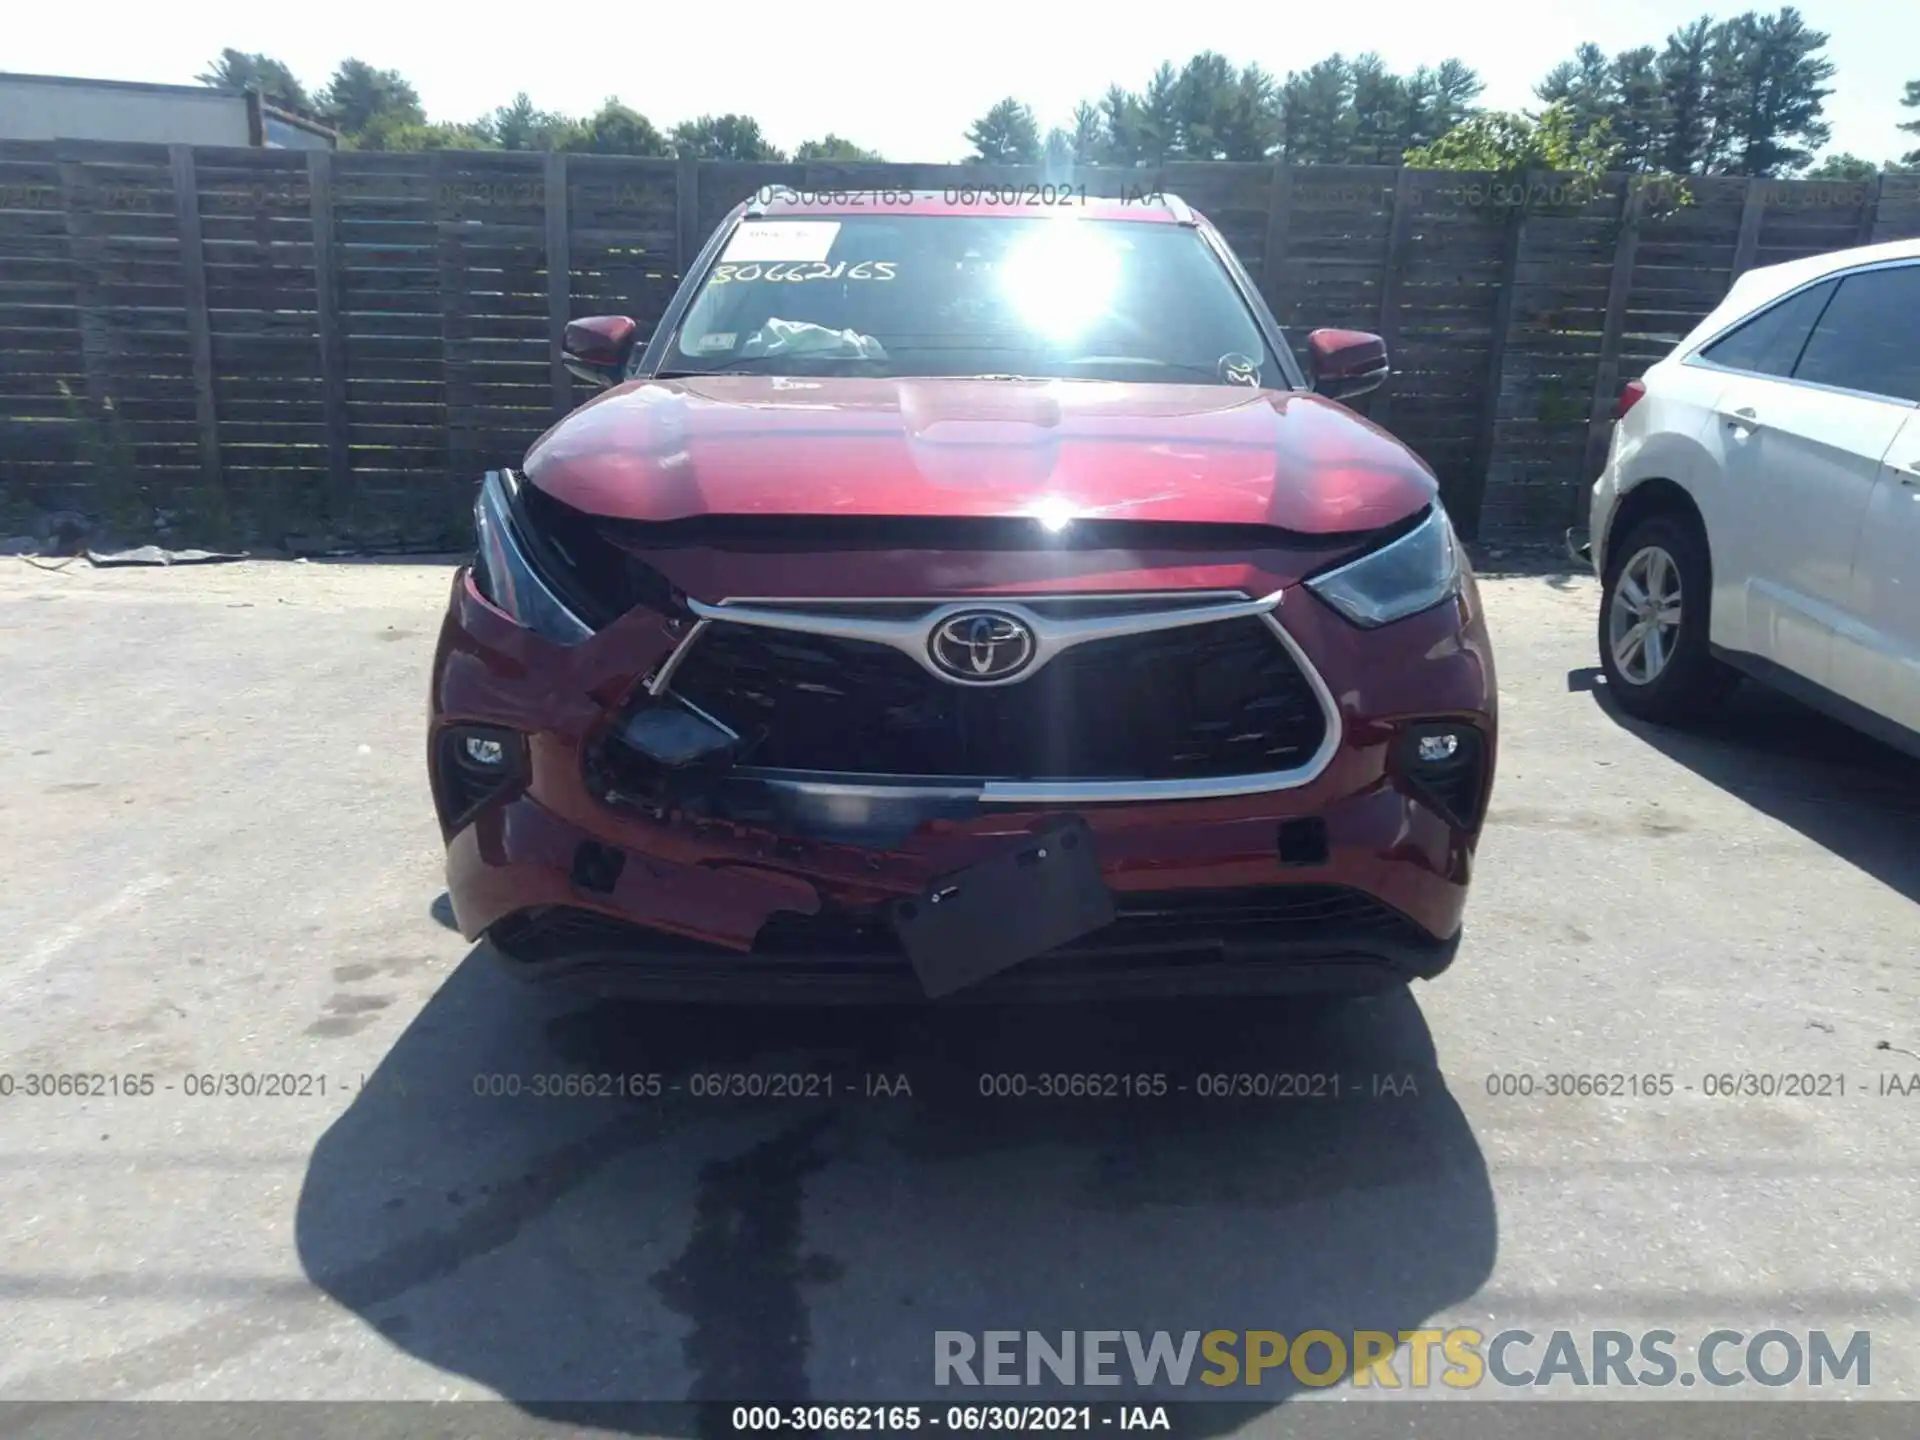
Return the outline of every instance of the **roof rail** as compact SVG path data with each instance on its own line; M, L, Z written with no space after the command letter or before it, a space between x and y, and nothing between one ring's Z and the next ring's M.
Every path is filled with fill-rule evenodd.
M1178 224L1193 225L1198 223L1197 217L1191 208L1176 194L1164 192L1162 198L1168 210L1175 218Z

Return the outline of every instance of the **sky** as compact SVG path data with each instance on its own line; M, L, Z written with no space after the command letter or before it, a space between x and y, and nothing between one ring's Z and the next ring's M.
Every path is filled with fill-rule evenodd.
M1282 76L1332 54L1376 50L1396 72L1458 55L1488 82L1482 103L1498 108L1531 107L1537 79L1587 39L1609 51L1655 43L1697 12L1725 16L1747 7L1728 3L1711 10L1634 0L1598 6L1566 0L1392 0L1328 5L1074 4L1058 0L909 7L776 4L448 6L413 0L334 0L326 6L207 0L181 5L92 0L80 22L65 5L16 0L0 46L0 69L189 84L223 46L280 57L313 89L349 54L410 78L434 120L473 120L524 89L538 107L582 115L615 95L663 128L703 113L747 112L773 142L787 149L831 131L899 161L946 162L964 157L968 124L1009 93L1034 106L1043 127L1067 123L1076 101L1097 97L1111 82L1140 89L1161 59L1179 61L1208 48ZM1827 52L1838 68L1825 114L1834 131L1829 147L1881 162L1920 143L1897 131L1905 82L1920 78L1920 5L1873 0L1804 0L1806 22L1831 36Z

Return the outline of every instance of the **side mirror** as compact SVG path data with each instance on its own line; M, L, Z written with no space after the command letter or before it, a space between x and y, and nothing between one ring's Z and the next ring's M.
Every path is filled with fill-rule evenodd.
M568 370L576 376L598 386L606 387L618 382L639 337L639 327L633 319L623 316L596 316L569 321L564 333L563 359Z
M1331 399L1342 400L1368 393L1378 388L1391 372L1385 344L1380 336L1365 332L1336 329L1318 329L1307 337L1308 367L1314 391Z

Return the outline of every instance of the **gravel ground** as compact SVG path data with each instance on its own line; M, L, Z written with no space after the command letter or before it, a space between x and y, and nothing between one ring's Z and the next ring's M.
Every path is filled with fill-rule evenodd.
M1329 1014L1283 1005L799 1015L583 1005L522 992L449 930L421 754L426 674L449 567L416 563L265 563L128 572L0 561L0 849L9 879L0 903L0 1157L0 1396L6 1399L514 1399L528 1422L594 1398L930 1399L935 1330L1501 1329L1675 1331L1682 1370L1708 1330L1872 1331L1871 1399L1920 1398L1913 1142L1920 1098L1880 1093L1920 1070L1920 767L1778 699L1744 688L1708 735L1650 733L1612 719L1593 683L1591 579L1554 573L1485 578L1502 684L1503 760L1460 959L1438 983ZM982 1072L1340 1072L1350 1089L1339 1101L985 1101ZM487 1076L831 1070L857 1093L829 1101L487 1097ZM1672 1094L1559 1098L1492 1095L1489 1076L1672 1075ZM1844 1097L1710 1096L1711 1075L1844 1075ZM1269 1429L1282 1400L1363 1399L1377 1391L1307 1390L1278 1370L1234 1423ZM28 1095L29 1075L153 1076L152 1094ZM204 1097L192 1077L261 1072L307 1076L303 1095ZM863 1075L906 1076L913 1095L865 1095Z

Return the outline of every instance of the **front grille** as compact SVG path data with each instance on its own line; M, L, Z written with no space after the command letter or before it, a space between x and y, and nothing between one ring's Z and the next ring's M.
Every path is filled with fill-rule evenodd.
M1114 923L1047 954L1057 960L1147 952L1167 955L1214 952L1243 943L1255 947L1340 940L1416 946L1433 942L1415 923L1364 893L1336 886L1305 885L1116 895L1118 915ZM572 907L559 906L516 915L495 925L488 936L499 949L521 962L540 963L586 953L643 957L648 953L738 958L737 953ZM909 963L882 911L826 908L812 916L778 911L761 929L751 952L756 957L803 963L810 959L866 960L904 969Z
M674 673L671 689L743 737L738 764L778 769L980 780L1159 780L1231 776L1287 770L1307 763L1324 740L1326 719L1310 683L1284 644L1260 617L1243 617L1086 642L1062 651L1028 679L1007 686L975 687L945 682L890 645L720 621L708 625Z

